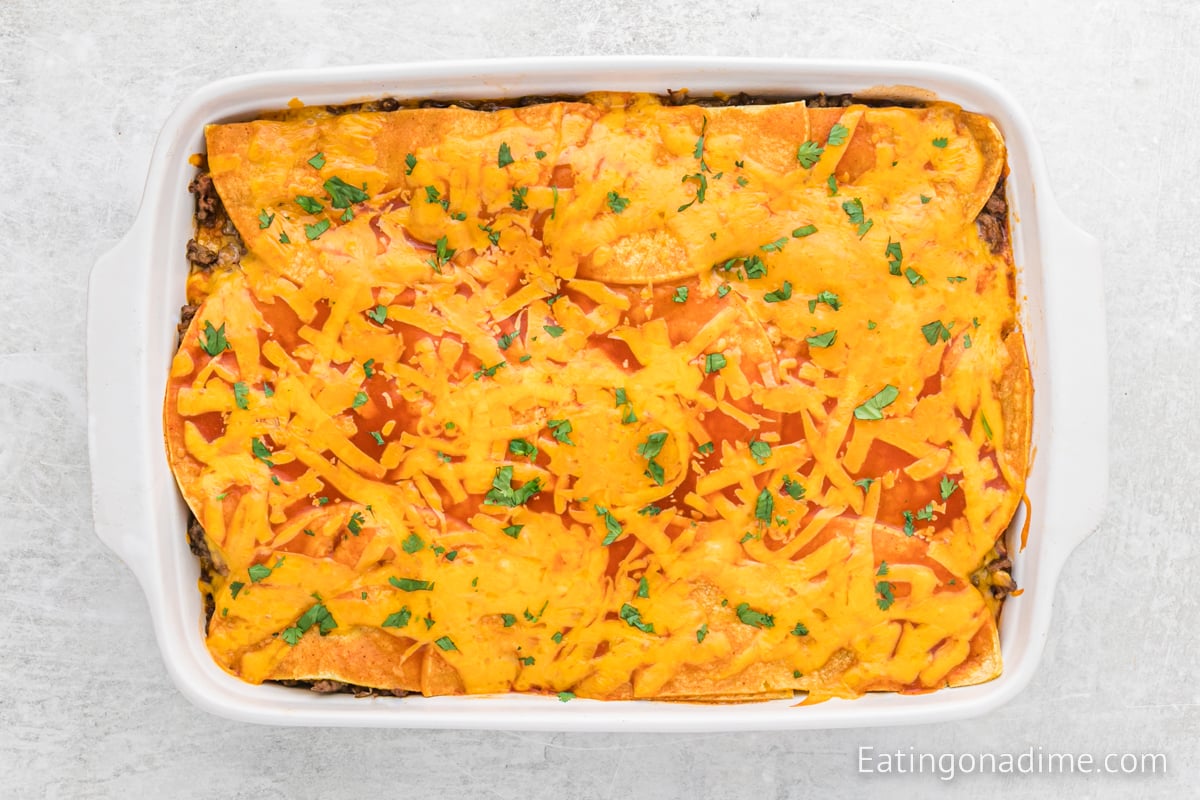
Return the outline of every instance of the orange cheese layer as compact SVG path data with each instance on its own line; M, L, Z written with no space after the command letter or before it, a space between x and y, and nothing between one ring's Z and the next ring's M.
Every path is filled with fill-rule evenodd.
M990 123L955 107L807 109L803 103L737 108L665 107L652 96L608 94L488 113L453 108L343 114L303 111L278 120L209 127L208 160L218 192L249 251L236 268L194 272L188 294L200 307L172 366L164 413L170 463L218 564L207 644L218 664L244 679L323 678L429 694L528 691L588 696L746 699L809 691L816 698L882 689L915 691L994 678L1000 668L995 620L968 577L1009 523L1023 490L1028 448L1029 384L1008 259L983 243L973 221L1003 171L1003 145Z

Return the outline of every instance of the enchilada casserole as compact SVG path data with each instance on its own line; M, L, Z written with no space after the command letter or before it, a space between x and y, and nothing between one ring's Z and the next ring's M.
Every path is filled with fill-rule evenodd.
M430 695L518 691L604 699L652 698L709 702L857 696L868 691L918 692L991 680L1001 671L997 618L1012 581L1003 536L1018 509L1028 468L1032 389L1017 309L1003 195L1004 143L991 121L942 102L910 106L815 102L700 104L681 97L604 93L501 107L402 107L392 100L349 109L297 108L249 122L208 126L206 164L191 188L199 195L186 314L166 390L164 428L170 465L197 523L192 530L208 606L206 643L217 665L243 680Z

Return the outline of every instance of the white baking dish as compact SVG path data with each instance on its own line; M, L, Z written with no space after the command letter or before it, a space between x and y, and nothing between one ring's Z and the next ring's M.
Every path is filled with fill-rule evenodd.
M146 592L158 640L169 672L184 695L207 711L236 719L273 724L567 730L688 731L843 727L943 721L983 714L1017 694L1034 674L1048 634L1055 581L1070 551L1101 520L1107 484L1107 386L1104 311L1098 243L1068 222L1053 200L1033 129L1010 95L990 80L954 68L908 63L634 57L512 60L393 65L259 74L215 82L192 95L168 119L155 149L140 211L130 232L95 264L90 280L87 323L89 438L96 533L131 567ZM686 87L695 95L743 91L767 95L861 92L878 87L917 87L994 118L1008 141L1011 174L1007 186L1024 324L1034 375L1034 458L1028 488L1032 514L1027 547L1014 555L1014 574L1024 591L1006 603L1000 628L1005 672L991 683L915 696L883 694L801 708L787 700L725 707L638 701L606 702L525 696L358 698L241 682L218 669L205 648L198 567L185 541L186 512L165 459L161 420L162 400L188 268L184 247L192 232L193 199L185 188L194 171L187 157L204 149L203 125L252 117L256 112L284 107L294 96L309 104L339 103L371 97L490 98L536 94L578 94L602 89L656 92ZM884 95L912 96L909 90L892 89Z

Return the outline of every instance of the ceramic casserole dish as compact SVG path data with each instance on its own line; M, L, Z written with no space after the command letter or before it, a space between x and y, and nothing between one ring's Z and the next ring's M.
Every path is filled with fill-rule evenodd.
M169 117L155 148L142 205L132 229L92 270L88 306L88 405L94 512L98 536L132 569L146 592L157 637L169 671L180 690L199 707L230 718L269 724L556 730L711 731L851 727L943 721L985 714L1012 697L1032 678L1048 635L1055 580L1072 548L1100 522L1107 483L1107 382L1098 243L1066 220L1051 194L1030 122L1003 89L980 76L943 66L901 63L632 57L511 60L374 66L252 75L213 83L191 96ZM356 698L346 694L320 695L277 685L245 683L219 669L205 648L203 600L196 588L198 566L186 543L187 510L175 486L163 449L161 404L187 278L185 246L192 234L194 202L186 187L195 170L188 157L204 150L205 124L245 120L298 99L307 104L337 104L376 98L468 99L581 94L603 90L662 93L685 87L695 96L743 92L771 97L847 93L884 99L942 99L991 117L1007 140L1009 170L1006 187L1019 303L1034 385L1033 453L1025 503L1009 530L1014 575L1023 591L1007 600L999 625L1004 673L987 683L919 695L879 694L800 707L794 699L735 705L705 705L647 701L590 701L526 695Z

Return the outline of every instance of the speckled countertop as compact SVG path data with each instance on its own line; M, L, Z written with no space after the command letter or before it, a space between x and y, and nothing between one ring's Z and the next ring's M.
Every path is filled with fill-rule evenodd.
M449 796L510 798L920 796L967 790L990 796L1186 797L1200 795L1200 590L1200 407L1195 352L1200 259L1200 135L1200 4L1187 1L844 2L835 4L714 0L524 2L359 3L109 0L0 2L0 420L0 797L186 796L245 797ZM223 76L274 68L472 57L619 53L916 59L966 66L999 80L1020 100L1038 131L1058 199L1068 216L1103 242L1112 387L1112 480L1107 520L1072 556L1059 582L1051 638L1038 675L1024 693L988 719L933 727L763 734L695 735L535 734L269 728L232 723L196 710L171 685L151 632L146 601L132 575L93 535L86 450L83 332L87 273L96 258L129 228L137 208L154 139L169 111L192 89ZM932 753L1053 751L1094 754L1160 752L1168 757L1167 775L880 776L857 773L859 747Z

